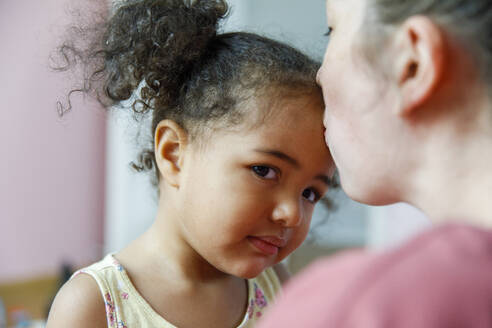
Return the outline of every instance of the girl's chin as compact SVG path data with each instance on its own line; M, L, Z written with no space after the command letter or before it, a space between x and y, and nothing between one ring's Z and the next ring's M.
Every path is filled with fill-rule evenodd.
M252 279L256 277L261 274L264 270L271 266L273 264L259 263L250 263L248 266L248 264L240 268L236 268L233 270L229 270L229 274L245 279Z
M240 275L235 275L237 276L244 279L253 279L255 278L263 272L265 270L261 270L259 271L254 271L245 273Z

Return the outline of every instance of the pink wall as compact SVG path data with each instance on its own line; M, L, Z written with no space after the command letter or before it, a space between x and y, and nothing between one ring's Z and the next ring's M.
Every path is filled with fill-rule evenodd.
M67 0L0 0L0 233L0 283L56 272L58 265L65 260L77 265L85 264L101 256L103 234L105 115L95 104L75 96L75 110L60 121L56 113L56 101L63 97L69 86L66 75L51 72L48 67L48 56L63 36L63 27L67 22Z

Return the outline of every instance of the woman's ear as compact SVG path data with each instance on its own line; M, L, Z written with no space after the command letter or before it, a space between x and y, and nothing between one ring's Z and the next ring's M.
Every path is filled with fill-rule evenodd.
M427 17L423 16L412 16L405 21L399 28L397 35L396 71L401 97L401 105L399 109L399 114L404 115L408 115L427 101L441 81L445 64L446 47L444 35L440 27Z
M181 169L183 166L185 151L188 140L188 134L182 127L172 120L162 120L157 126L155 130L155 139L154 137L155 150L156 164L162 178L171 186L178 188L180 183Z

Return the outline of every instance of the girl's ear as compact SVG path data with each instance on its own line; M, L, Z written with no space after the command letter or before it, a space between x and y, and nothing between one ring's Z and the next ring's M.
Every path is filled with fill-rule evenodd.
M446 48L444 36L442 31L430 18L423 16L412 16L401 25L397 34L396 75L399 86L401 98L401 105L399 110L399 114L404 115L408 115L425 102L426 102L436 88L442 78L444 66Z
M172 120L162 120L157 126L155 130L155 154L157 167L163 179L172 187L179 188L180 181L181 169L183 166L185 151L188 140L188 134L182 127Z

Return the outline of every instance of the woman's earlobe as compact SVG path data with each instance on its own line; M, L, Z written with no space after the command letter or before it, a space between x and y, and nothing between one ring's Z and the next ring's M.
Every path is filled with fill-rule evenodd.
M442 77L444 65L445 51L445 43L444 36L439 26L427 17L421 16L412 16L405 21L400 28L400 32L399 59L397 68L398 80L401 97L401 105L399 110L399 114L404 115L409 115L426 102L433 94L440 82Z
M182 127L172 120L163 120L157 125L154 138L156 162L160 175L166 183L173 187L178 188L184 159L184 153L187 143L187 133Z

